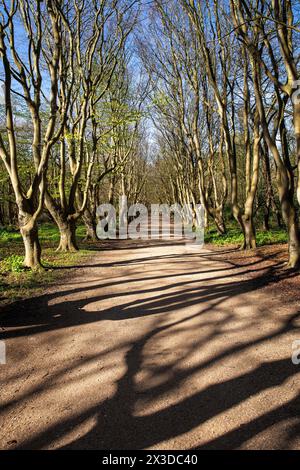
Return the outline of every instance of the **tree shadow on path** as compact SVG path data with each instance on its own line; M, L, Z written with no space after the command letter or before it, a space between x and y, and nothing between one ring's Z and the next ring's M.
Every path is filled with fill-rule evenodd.
M87 304L101 305L110 295L101 292L101 286L80 287L71 291L82 297L64 300L69 291L58 292L35 300L35 306L26 316L9 312L1 318L2 326L8 329L2 332L3 339L15 338L93 323L100 328L102 322L134 319L153 318L150 330L128 343L125 356L126 370L116 384L116 390L113 395L93 406L73 414L18 445L19 449L37 449L51 446L58 437L62 438L92 417L97 422L86 434L61 447L67 449L142 449L160 445L165 441L175 439L240 404L250 398L274 387L281 387L290 378L299 372L289 357L269 361L264 360L250 370L230 378L218 380L196 391L189 391L185 397L179 397L176 403L170 404L165 400L166 396L179 390L188 379L199 373L205 374L207 369L228 358L233 358L253 347L274 342L298 330L300 312L291 313L274 331L260 334L256 337L236 344L230 344L198 364L181 369L177 367L176 358L168 365L156 363L154 368L147 370L150 375L163 375L164 380L156 384L151 383L142 391L136 384L136 378L140 371L148 369L144 362L145 349L154 338L174 335L179 330L192 332L195 327L190 320L199 319L202 328L215 322L215 328L204 338L197 339L191 344L186 346L186 357L210 343L222 334L221 326L235 322L236 313L225 308L221 320L210 319L210 313L223 307L228 299L238 298L279 282L287 273L277 273L275 265L261 270L258 265L256 277L247 278L247 265L238 274L238 279L232 278L234 271L221 267L216 270L216 276L199 279L184 279L185 275L192 276L194 271L178 273L180 279L165 286L151 286L151 279L159 282L159 276L135 278L134 282L147 281L150 285L141 290L130 288L128 292L117 292L113 295L119 300L118 305L91 312L84 310ZM240 447L253 437L277 424L292 420L289 430L291 439L299 437L300 423L299 409L300 401L298 396L226 433L198 446L203 449L232 449ZM136 412L136 404L142 401L146 403L160 399L163 406L149 414L141 415ZM34 388L21 399L26 400L38 391ZM47 305L50 297L62 299L53 305ZM105 287L116 287L120 281L106 282ZM176 311L188 311L186 315L176 318ZM140 295L139 299L126 299L128 295ZM198 307L197 311L190 313L188 309ZM199 441L205 440L205 436L199 435ZM50 385L46 380L43 387ZM276 441L269 444L276 447ZM61 370L61 376L67 371Z

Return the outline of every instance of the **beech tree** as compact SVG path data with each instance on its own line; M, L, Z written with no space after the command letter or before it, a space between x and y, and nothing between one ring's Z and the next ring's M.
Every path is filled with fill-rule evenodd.
M76 241L76 223L82 215L88 227L90 236L95 239L95 223L87 205L92 178L92 174L100 149L100 143L102 127L99 112L99 104L109 89L121 52L124 48L126 39L132 30L135 23L136 13L133 9L134 2L128 6L127 2L108 0L88 3L77 0L71 3L72 7L71 12L69 2L65 2L60 8L60 12L63 24L68 32L68 47L63 48L65 52L63 64L60 70L63 85L60 97L63 108L66 95L71 95L71 100L60 146L60 169L59 198L54 198L48 190L45 199L46 206L59 227L60 235L59 251L74 251L78 249ZM66 184L66 161L69 161L71 181L70 188Z
M231 5L232 17L237 35L247 49L251 64L254 89L257 107L266 143L276 163L278 188L283 218L287 226L289 238L289 267L298 267L300 260L300 237L298 216L294 201L295 185L295 169L297 173L297 195L299 203L300 185L300 101L293 98L299 75L296 56L299 51L294 36L300 34L300 30L294 24L292 0L274 0L267 2L238 1L232 0ZM261 68L274 86L277 105L275 124L268 121L260 84ZM286 123L285 110L289 103L293 112L293 124L296 143L296 167L292 168L286 134ZM277 137L280 133L281 149L277 146ZM277 61L282 61L285 71L284 74ZM271 124L275 127L272 133ZM274 30L276 35L274 40Z
M47 167L52 147L58 141L63 130L68 103L60 111L58 105L58 96L60 88L59 68L62 55L62 24L56 2L51 0L45 2L37 1L13 0L9 2L2 0L1 4L2 8L0 22L0 54L3 71L6 130L2 129L0 139L0 153L12 185L18 210L18 220L25 247L25 258L24 263L26 267L37 268L41 266L41 249L38 237L38 231L37 220L43 208L44 196L46 188L46 179ZM29 112L32 126L31 145L30 149L34 167L33 179L28 188L21 183L18 149L18 126L14 114L14 95L18 96ZM17 33L15 23L17 17L24 37L24 46L20 50L16 44ZM49 98L45 99L47 106L44 105L45 82L49 90ZM46 112L47 122L44 126L42 117Z
M220 120L228 162L230 181L230 194L232 213L242 230L244 237L242 248L254 248L256 244L254 218L254 203L257 191L260 159L260 123L256 110L251 111L249 85L248 66L244 51L235 43L232 48L232 38L229 33L230 28L226 3L225 1L220 9L220 3L215 0L201 3L190 0L179 0L186 12L193 26L198 39L198 52L202 57L209 85L213 92ZM239 184L236 141L237 136L236 127L237 112L242 105L243 109L243 131L245 150L246 183L245 188L246 192L243 204L239 201ZM243 77L242 101L237 99L239 84L237 78L241 73ZM205 18L205 13L208 13L208 22ZM243 63L243 69L239 66Z

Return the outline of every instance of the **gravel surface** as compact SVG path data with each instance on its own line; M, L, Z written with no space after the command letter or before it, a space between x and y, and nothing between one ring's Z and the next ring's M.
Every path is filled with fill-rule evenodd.
M0 335L7 347L7 365L0 365L0 449L230 449L300 449L300 365L293 365L291 358L293 341L300 339L299 278L298 273L287 273L282 267L282 259L273 249L245 255L229 250L191 250L181 243L137 243L123 241L104 245L102 251L95 252L87 265L68 270L64 281L41 296L12 305L0 313Z

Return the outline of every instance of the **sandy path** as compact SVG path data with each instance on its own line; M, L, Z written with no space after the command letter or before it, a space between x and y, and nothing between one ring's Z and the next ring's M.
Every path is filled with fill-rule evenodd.
M245 448L300 448L300 408L299 389L300 367L291 363L292 342L299 338L300 313L293 307L281 309L279 296L270 296L262 288L264 281L263 275L254 281L245 275L247 267L235 268L215 260L210 251L188 252L183 245L152 244L134 248L125 242L92 257L91 266L71 271L65 283L40 297L23 303L0 317L2 339L6 341L8 364L0 367L1 393L0 448L138 449Z

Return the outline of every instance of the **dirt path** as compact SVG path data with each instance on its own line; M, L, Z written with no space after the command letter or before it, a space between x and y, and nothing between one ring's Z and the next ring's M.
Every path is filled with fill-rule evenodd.
M15 306L0 316L1 336L6 341L8 365L0 367L1 391L0 448L140 449L244 448L300 448L300 406L299 389L300 367L291 363L292 342L300 337L300 314L295 303L283 307L275 286L257 262L238 267L218 260L211 251L187 252L184 245L149 244L133 247L125 242L94 254L90 266L72 271L64 284L40 297Z

